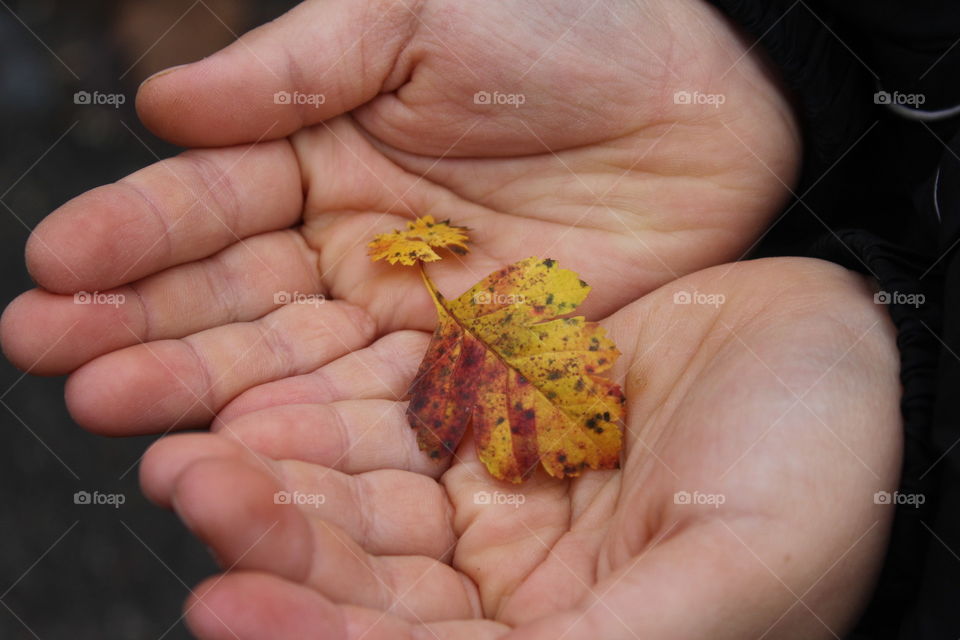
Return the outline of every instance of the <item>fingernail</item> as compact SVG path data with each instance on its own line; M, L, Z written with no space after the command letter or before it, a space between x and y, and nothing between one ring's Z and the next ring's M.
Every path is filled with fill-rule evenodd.
M180 69L187 66L193 63L186 63L164 69L153 74L147 78L141 83L141 87L154 80L162 76L167 75Z

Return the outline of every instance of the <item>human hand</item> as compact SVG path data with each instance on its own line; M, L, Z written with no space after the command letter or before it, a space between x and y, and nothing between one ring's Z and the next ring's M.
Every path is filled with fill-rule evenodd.
M172 435L153 444L140 469L144 492L161 505L171 506L231 572L203 582L187 604L187 623L202 640L321 637L335 639L505 638L531 640L618 638L720 639L842 638L868 595L883 555L892 507L874 503L874 493L897 486L901 441L894 329L863 279L828 263L803 259L771 259L712 268L689 275L649 294L601 322L624 353L610 374L624 386L628 409L622 468L560 481L540 471L520 486L489 477L468 434L451 463L440 465L419 451L400 398L430 338L425 332L397 331L318 370L310 386L294 378L267 385L273 407L243 401L225 408L213 433ZM679 292L709 294L716 304L675 304ZM274 502L279 490L294 496L286 505Z
M68 407L79 424L105 434L135 434L206 425L229 401L270 381L300 376L398 329L429 329L435 320L431 304L415 274L368 263L363 244L373 233L397 227L414 215L430 214L475 228L471 255L429 267L441 290L456 291L507 263L538 253L577 271L595 287L583 310L590 317L601 318L679 275L738 257L757 239L781 204L796 173L800 147L790 109L753 49L748 50L721 16L699 0L538 4L369 1L358 3L313 0L208 59L156 77L143 86L137 103L143 120L161 135L186 146L243 145L187 152L71 200L38 226L28 243L27 264L40 287L13 301L0 325L4 350L15 364L39 374L72 373L67 388ZM480 92L523 95L524 104L476 104ZM724 96L712 104L676 104L677 91ZM322 306L286 304L282 292L327 296ZM102 292L111 304L74 304L73 293ZM317 106L293 104L294 94L325 97ZM277 105L274 94L286 91L291 100Z

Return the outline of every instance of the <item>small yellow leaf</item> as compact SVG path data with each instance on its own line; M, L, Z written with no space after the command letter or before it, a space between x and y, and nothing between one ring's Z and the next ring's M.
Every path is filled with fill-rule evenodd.
M457 253L462 254L467 252L467 228L449 224L449 220L438 222L431 216L425 216L408 223L406 231L395 230L391 232L377 235L368 245L372 261L385 259L391 264L415 265L417 261L430 262L440 260L441 256L435 252L434 248L446 247Z

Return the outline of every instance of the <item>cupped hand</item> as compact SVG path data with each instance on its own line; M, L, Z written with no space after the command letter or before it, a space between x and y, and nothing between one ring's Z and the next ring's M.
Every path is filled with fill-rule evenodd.
M188 147L221 147L184 152L68 202L39 225L28 242L26 262L39 287L14 301L2 318L2 347L14 364L40 374L69 374L67 404L79 424L105 434L133 434L207 425L216 413L243 393L249 402L284 403L255 390L284 378L314 385L309 373L396 330L432 328L436 316L415 272L368 262L364 245L371 236L427 214L473 228L471 254L429 267L441 290L453 295L496 268L531 255L550 257L579 272L594 288L583 312L601 318L680 275L737 258L755 242L784 200L800 160L797 130L786 99L759 57L715 11L699 0L649 1L455 3L443 0L310 1L205 60L164 73L144 83L137 100L142 119L159 135Z
M806 259L772 259L711 268L671 282L601 321L624 352L610 375L623 384L628 407L622 468L559 481L541 470L522 486L494 481L477 457L469 434L450 463L441 465L419 450L400 397L430 337L424 332L398 331L319 369L308 386L294 379L275 383L269 395L292 403L258 408L256 401L234 403L221 414L215 433L171 435L152 446L140 470L146 495L175 510L230 571L201 584L186 605L189 625L201 640L322 637L336 640L517 638L525 640L649 638L732 640L843 637L869 593L883 555L892 507L876 503L873 493L896 487L901 447L893 328L864 280L834 265Z

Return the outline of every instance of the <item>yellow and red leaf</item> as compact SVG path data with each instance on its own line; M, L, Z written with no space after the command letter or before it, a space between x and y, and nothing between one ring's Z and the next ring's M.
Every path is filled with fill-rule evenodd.
M439 314L439 323L409 393L408 421L417 431L420 448L438 460L452 456L468 426L472 426L479 456L494 477L520 483L541 464L550 475L560 478L579 475L584 469L612 469L619 465L625 399L619 386L599 374L609 369L620 354L600 326L581 317L559 317L576 310L591 289L575 272L559 268L552 259L529 258L494 272L455 300L446 300L423 274Z

